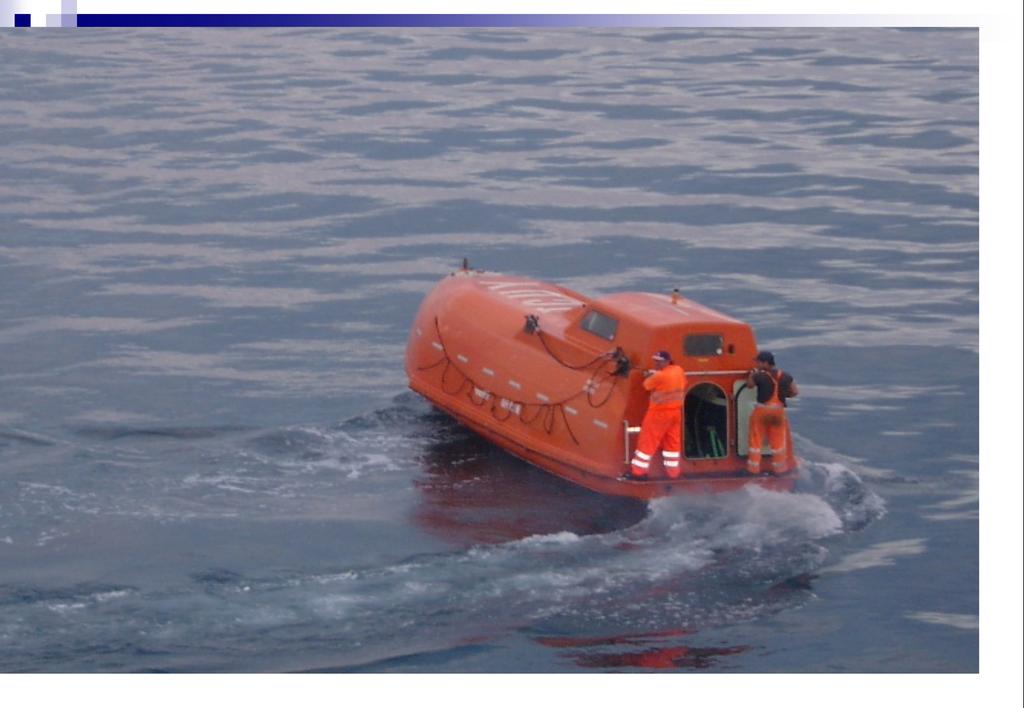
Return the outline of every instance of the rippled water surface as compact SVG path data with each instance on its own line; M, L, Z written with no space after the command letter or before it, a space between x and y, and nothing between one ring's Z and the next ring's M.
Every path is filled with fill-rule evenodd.
M0 642L0 671L462 671L974 672L978 662L978 32L846 28L671 31L527 30L139 30L12 33L0 39ZM402 362L407 329L423 295L466 256L477 267L556 281L588 294L671 288L748 321L801 386L790 412L804 466L795 494L748 492L643 503L598 496L552 478L484 443L407 391Z

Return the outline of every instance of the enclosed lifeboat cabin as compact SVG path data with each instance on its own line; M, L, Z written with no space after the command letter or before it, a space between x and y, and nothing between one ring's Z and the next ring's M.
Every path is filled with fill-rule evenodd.
M761 475L747 472L747 422L756 402L755 392L744 385L757 350L750 326L678 295L626 292L593 299L554 284L465 268L443 279L424 299L411 330L406 352L406 369L411 388L469 428L517 456L553 474L598 492L644 499L684 492L726 491L751 483L779 490L793 489L797 466L788 429L785 465L774 464L767 446L763 452ZM641 384L654 352L666 349L688 374L682 418L682 457L679 476L670 479L655 454L647 480L624 480L650 396Z

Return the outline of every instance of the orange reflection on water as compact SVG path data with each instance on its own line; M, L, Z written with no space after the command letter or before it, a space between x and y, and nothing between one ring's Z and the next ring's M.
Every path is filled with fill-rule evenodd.
M586 668L612 668L675 669L683 668L710 669L719 657L740 654L750 648L746 646L724 647L698 647L682 645L662 646L645 646L665 640L692 634L691 630L678 629L640 634L591 638L545 637L535 639L538 643L551 648L581 650L565 652L579 666ZM598 647L618 647L623 646L640 647L631 651L589 651Z
M580 536L629 527L644 518L647 504L634 500L603 496L562 480L512 456L469 432L453 428L451 439L429 444L420 461L421 473L414 482L420 494L414 517L418 525L433 534L459 544L497 544L533 536L569 532Z

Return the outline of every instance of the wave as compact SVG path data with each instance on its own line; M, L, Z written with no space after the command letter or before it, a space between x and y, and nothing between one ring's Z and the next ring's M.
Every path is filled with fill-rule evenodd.
M754 619L800 605L813 596L813 579L830 561L830 539L859 530L884 513L884 505L853 468L829 451L811 446L800 487L792 494L752 488L721 495L663 498L649 504L603 497L571 486L502 453L436 413L410 393L401 395L389 406L327 426L305 426L226 437L187 434L173 438L181 443L226 446L214 455L218 463L183 477L169 499L187 492L190 514L199 506L244 514L272 500L281 506L269 515L308 506L316 497L359 494L359 504L372 507L388 498L370 493L382 484L401 484L412 493L413 519L423 530L445 540L451 550L416 554L404 559L307 573L268 569L265 575L223 566L194 572L187 583L156 590L117 586L48 590L6 588L2 602L38 607L28 614L78 612L98 636L114 635L124 618L99 606L129 599L135 607L128 623L147 662L184 637L199 633L208 644L239 644L254 631L282 646L339 643L349 646L321 660L336 669L393 661L419 646L417 653L465 646L468 636L520 629L551 638L583 624L595 633L660 632L671 626L689 631ZM371 518L334 503L333 509L351 524L369 523ZM575 649L581 662L612 661L597 650ZM172 627L162 620L171 607L178 619ZM21 631L9 625L5 632L21 637ZM172 501L161 512L174 514Z

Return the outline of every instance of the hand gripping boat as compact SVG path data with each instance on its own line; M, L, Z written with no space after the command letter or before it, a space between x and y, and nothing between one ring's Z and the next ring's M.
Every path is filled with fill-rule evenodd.
M743 386L757 347L750 326L677 295L624 292L593 300L563 287L526 278L469 269L464 263L462 269L443 279L424 299L411 329L406 352L406 370L411 388L465 425L507 451L555 475L598 492L644 499L684 492L726 491L751 483L778 490L793 489L797 466L788 429L786 464L774 475L766 473L772 462L769 450L764 451L761 476L746 472L747 422L756 401L754 391ZM641 380L654 352L667 349L688 374L683 413L683 456L680 476L670 480L655 455L648 480L623 480L649 399Z

